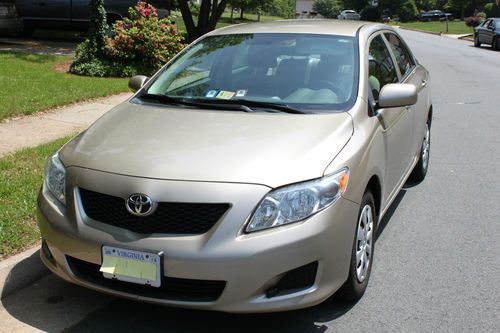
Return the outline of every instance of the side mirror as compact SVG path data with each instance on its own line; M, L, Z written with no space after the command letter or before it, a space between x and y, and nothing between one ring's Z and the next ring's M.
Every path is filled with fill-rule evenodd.
M380 108L384 108L401 107L408 106L412 105L416 103L418 98L416 85L408 84L399 84L386 84L380 91L378 104Z
M131 78L128 84L129 89L134 93L141 89L148 80L149 78L145 76L141 75L136 75Z

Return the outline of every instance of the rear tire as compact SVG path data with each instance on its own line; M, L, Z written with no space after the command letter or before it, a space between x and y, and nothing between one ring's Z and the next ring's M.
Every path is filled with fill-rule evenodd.
M367 287L373 263L373 259L376 227L377 227L377 216L373 196L369 190L363 196L359 212L352 250L348 278L339 291L339 295L346 300L352 302L359 300L363 295Z
M430 145L431 141L430 126L430 121L428 120L426 124L425 129L424 137L422 142L419 160L415 166L410 177L411 180L418 182L420 182L424 180L426 176L428 168L430 155Z

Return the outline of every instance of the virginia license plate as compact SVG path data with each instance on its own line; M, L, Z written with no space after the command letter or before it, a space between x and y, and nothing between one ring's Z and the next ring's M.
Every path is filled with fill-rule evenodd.
M105 278L114 279L144 285L149 285L155 287L160 287L161 283L161 262L159 254L125 249L109 246L102 246L102 256L103 260L100 270Z

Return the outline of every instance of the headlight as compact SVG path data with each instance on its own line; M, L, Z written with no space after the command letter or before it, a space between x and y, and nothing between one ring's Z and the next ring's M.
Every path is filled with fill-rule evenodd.
M59 201L65 206L65 170L64 166L60 160L57 153L50 157L46 165L45 172L45 184L50 193Z
M273 190L266 195L253 214L245 230L247 232L252 232L301 221L311 216L333 204L340 196L345 191L348 178L348 169L344 168L337 173L315 180L292 185Z

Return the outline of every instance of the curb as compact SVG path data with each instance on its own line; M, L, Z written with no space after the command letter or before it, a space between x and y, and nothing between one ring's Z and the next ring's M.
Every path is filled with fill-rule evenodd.
M40 259L39 254L40 247L39 245L7 259L0 261L0 300L2 300L8 296L32 284L50 273L50 272L44 265Z
M401 26L397 26L401 29L412 31L424 33L440 36L444 33L441 32L434 32L428 31L417 29L409 28Z

